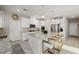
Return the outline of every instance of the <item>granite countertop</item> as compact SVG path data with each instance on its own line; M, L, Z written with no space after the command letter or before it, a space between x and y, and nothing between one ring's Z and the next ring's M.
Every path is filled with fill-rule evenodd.
M26 27L28 28L22 28L21 32L23 33L26 32L34 32L38 31L38 28L32 28Z
M54 36L59 37L61 36L54 35L57 33L53 33L55 32L48 34L50 33L46 34L42 33L41 31L36 31L38 32L27 32L28 34L39 39L45 40L48 41L48 38L52 38Z
M28 34L39 39L41 39L47 41L48 41L48 38L51 37L52 34L43 34L42 32L38 31L39 32L31 33L28 32Z

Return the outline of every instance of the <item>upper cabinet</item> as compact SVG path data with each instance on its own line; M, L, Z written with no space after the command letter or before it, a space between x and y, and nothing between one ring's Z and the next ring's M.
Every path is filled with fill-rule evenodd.
M21 27L25 27L23 28L29 27L30 23L30 22L29 18L25 17L22 17L21 20Z
M59 19L52 19L52 24L59 24L59 22L60 24Z
M4 27L4 12L2 11L0 11L0 27Z
M21 20L21 27L26 28L30 27L30 24L34 24L36 26L34 27L39 27L39 21L34 17L26 18L28 17L22 17Z
M34 24L37 28L41 25L39 25L39 20L38 20L34 17L30 17L30 24Z

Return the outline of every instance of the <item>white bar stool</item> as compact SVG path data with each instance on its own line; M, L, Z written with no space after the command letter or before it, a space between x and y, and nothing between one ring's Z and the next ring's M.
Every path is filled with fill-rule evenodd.
M48 50L49 49L55 48L53 47L55 46L48 41L43 41L43 45L42 50L43 48L43 53L46 53ZM45 49L46 46L47 49Z

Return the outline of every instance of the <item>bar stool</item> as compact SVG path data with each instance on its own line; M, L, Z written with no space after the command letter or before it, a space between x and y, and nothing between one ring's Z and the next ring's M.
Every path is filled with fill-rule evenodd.
M52 45L49 41L44 41L43 39L43 48L42 46L43 53L45 53L49 50L47 49L53 49L55 47L53 43ZM45 49L45 47L46 47L46 48Z
M53 53L52 50L54 50L54 54L55 53L60 54L58 53L62 50L63 42L64 38L62 37L57 37L55 38L49 38L48 40L49 42L54 44L55 47L51 49L48 49L49 54L50 53Z

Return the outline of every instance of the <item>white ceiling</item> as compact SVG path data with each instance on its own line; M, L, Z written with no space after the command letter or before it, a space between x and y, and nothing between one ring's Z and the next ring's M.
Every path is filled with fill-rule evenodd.
M79 16L79 6L77 5L5 5L1 7L5 8L3 9L6 10L8 12L13 13L17 13L21 15L30 16L38 15L39 16L44 16L48 18L51 18L55 16L68 16L66 17L75 16ZM23 11L23 9L27 9L27 11ZM19 12L17 12L17 9L19 9Z

